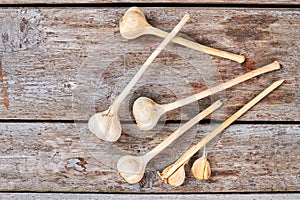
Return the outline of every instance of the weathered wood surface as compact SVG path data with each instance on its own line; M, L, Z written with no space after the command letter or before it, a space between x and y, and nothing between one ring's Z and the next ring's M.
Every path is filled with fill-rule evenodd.
M118 21L127 8L42 8L6 9L2 8L0 12L1 55L0 70L1 93L0 98L0 119L13 119L86 120L97 111L106 109L129 81L154 48L160 43L161 39L151 36L146 36L130 41L120 38ZM266 99L249 111L241 120L286 121L300 121L299 101L300 97L299 85L300 73L299 67L300 37L300 9L279 9L171 8L143 8L151 24L165 30L171 30L187 10L192 18L182 30L184 36L210 46L245 55L250 59L243 66L227 60L206 55L172 44L162 53L133 90L120 110L121 120L132 121L130 111L133 100L142 95L150 96L160 103L172 102L216 84L225 81L276 60L282 64L282 70L264 75L208 98L195 103L169 113L166 119L173 120L188 119L218 98L227 98L223 111L213 116L214 119L223 119L231 114L274 81L280 78L286 79L285 83Z
M137 200L142 199L147 200L158 199L162 200L187 199L198 199L209 200L213 199L218 200L233 200L231 199L240 200L254 200L252 199L261 200L297 200L300 198L300 194L295 193L287 194L227 194L187 194L189 195L183 194L167 194L163 195L149 194L125 194L127 195L119 194L81 194L51 193L2 193L0 198L7 200L20 200L27 199L25 200L37 199L41 199L62 200L60 199L68 200L70 199L75 200L90 199L88 200L98 199L105 200L109 199L114 200L129 200L127 199Z
M12 4L10 5L19 4L47 4L51 5L52 4L86 4L84 3L91 4L91 3L96 4L119 3L143 3L147 4L154 3L168 3L173 4L177 3L182 4L180 3L189 4L245 4L253 5L260 4L274 4L274 5L278 4L295 5L300 5L299 1L295 0L259 0L261 1L255 0L250 0L252 1L246 0L130 0L132 1L126 0L0 0L0 4Z
M74 124L52 123L1 123L0 128L0 191L52 191L60 192L64 191L73 192L186 192L202 193L209 192L234 192L299 191L300 187L300 133L300 125L234 125L225 130L217 140L207 147L208 155L212 169L212 178L207 181L196 181L193 177L190 170L192 163L200 154L193 157L186 168L187 178L182 186L175 188L162 183L156 175L156 170L161 170L181 155L184 150L201 138L217 124L196 126L150 162L147 168L145 176L140 183L131 185L124 183L117 174L115 164L120 156L129 153L141 155L147 152L159 143L173 131L178 128L178 124L168 125L160 131L151 131L142 133L137 130L135 125L124 125L122 136L118 142L107 144L95 138L86 128L86 124Z

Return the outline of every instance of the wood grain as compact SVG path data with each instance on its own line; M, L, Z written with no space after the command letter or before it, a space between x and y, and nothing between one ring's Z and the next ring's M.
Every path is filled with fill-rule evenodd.
M148 4L155 3L182 4L216 4L225 4L223 5L232 4L241 4L252 5L269 4L274 5L278 4L299 5L299 2L296 0L275 0L267 1L269 0L252 1L246 0L248 1L238 0L185 0L130 0L132 1L126 0L29 0L13 0L15 1L9 0L0 0L0 4L7 4L11 5L18 4L50 4L48 5L55 4L98 4L119 3L139 3Z
M117 174L115 167L118 158L125 154L131 153L137 155L141 155L147 152L159 143L173 131L178 128L178 124L170 124L157 131L139 132L135 125L123 125L123 134L118 142L108 144L99 140L87 131L86 124L42 123L1 123L0 128L0 181L0 191L23 191L82 192L172 192L189 192L194 193L217 192L242 192L299 191L300 149L300 125L234 125L225 130L217 140L207 147L208 155L212 169L212 176L210 180L202 182L194 179L190 170L192 163L201 153L191 159L186 168L187 178L182 186L175 188L163 184L156 174L156 170L162 169L181 155L183 151L210 131L216 124L198 125L188 132L150 162L146 170L145 176L140 183L132 185L126 184Z
M86 120L96 112L106 109L112 102L161 40L153 36L146 36L130 41L121 38L118 29L118 21L127 8L11 8L2 8L0 12L0 30L1 38L0 47L2 92L0 96L0 119ZM190 95L264 65L278 59L282 65L282 70L255 78L211 97L168 113L164 120L187 120L219 98L225 99L223 111L212 116L213 119L225 119L275 80L286 79L286 83L246 114L241 120L284 121L300 121L299 65L300 35L300 9L277 9L173 8L144 8L147 17L152 25L165 30L170 31L187 10L192 18L182 31L182 36L216 48L246 55L249 61L242 65L221 58L213 57L172 44L160 55L136 86L121 107L120 116L122 121L132 121L131 108L133 101L138 97L144 95L152 98L159 103L171 102Z
M240 200L251 200L255 199L272 200L280 200L284 199L293 200L298 200L300 197L300 195L296 193L284 194L279 194L281 193L275 194L221 194L223 195L217 194L166 194L162 195L152 194L82 194L74 193L70 194L62 193L1 193L2 197L7 200L20 200L27 199L25 200L38 199L53 199L57 200L62 199L68 200L70 199L75 200L84 199L95 200L93 199L112 200L124 200L131 199L136 200L141 199L150 200L159 198L161 200L186 199L199 199L208 200L212 199L219 200L229 200L233 199Z

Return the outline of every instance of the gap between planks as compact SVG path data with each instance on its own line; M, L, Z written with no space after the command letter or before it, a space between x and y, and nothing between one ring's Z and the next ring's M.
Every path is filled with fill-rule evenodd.
M131 1L127 0L123 1L117 0L78 0L80 1L72 0L49 0L51 1L43 0L24 0L17 0L13 1L9 0L0 0L0 6L22 6L38 7L42 6L53 7L61 6L66 7L78 7L76 6L85 7L97 6L114 7L129 7L133 6L146 7L169 7L173 6L190 7L248 7L275 8L282 8L286 7L293 8L296 6L300 5L299 1L289 0L256 0L252 1L232 0L225 1L221 0L187 0L189 1L181 0L135 0Z
M252 199L261 200L281 200L285 199L292 200L300 200L300 193L279 193L255 194L245 194L241 193L237 194L180 194L105 194L89 193L85 194L79 193L42 193L44 194L38 193L10 193L6 192L4 193L0 193L4 199L9 200L20 200L27 199L25 200L38 199L50 199L59 200L63 199L68 200L76 200L87 199L92 200L96 199L107 200L109 199L114 200L128 200L126 199L135 200L141 200L139 199L148 200L158 199L163 200L187 199L191 199L212 200L210 199L219 200L233 200L231 199L240 200L254 200Z

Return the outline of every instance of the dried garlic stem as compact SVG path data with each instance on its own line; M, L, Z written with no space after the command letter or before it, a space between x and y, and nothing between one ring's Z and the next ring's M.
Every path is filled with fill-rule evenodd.
M113 142L118 140L121 134L121 126L118 114L119 109L121 104L134 86L144 73L149 66L171 40L180 30L188 20L190 17L188 12L182 19L162 42L148 58L142 66L118 97L116 98L114 102L109 108L109 109L100 113L97 113L89 119L88 126L89 130L99 138L108 141Z
M233 122L241 116L271 92L282 84L284 80L280 80L275 82L258 95L230 117L205 137L197 144L193 146L184 153L175 163L168 167L167 166L167 170L164 170L163 173L160 173L160 176L163 181L168 182L167 179L185 163L197 152L205 145L221 132L226 128Z
M134 39L142 35L148 34L157 36L163 38L167 37L168 33L152 26L148 23L144 14L138 7L130 7L125 13L121 19L119 23L120 27L120 32L123 37L127 39ZM180 37L175 37L172 41L183 46L212 55L217 56L235 61L239 63L243 63L245 61L245 57L243 55L239 55L205 46Z

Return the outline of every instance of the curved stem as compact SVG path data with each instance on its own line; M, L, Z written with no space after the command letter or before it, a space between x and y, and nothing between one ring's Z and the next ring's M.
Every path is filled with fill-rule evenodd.
M213 104L197 115L182 126L180 127L162 142L152 150L143 156L145 160L150 160L156 155L169 145L184 133L198 122L213 112L217 109L222 105L222 102L219 100Z
M274 61L274 62L270 64L242 75L231 80L211 88L203 91L201 92L185 98L181 100L171 103L162 105L164 108L166 112L177 108L193 102L200 99L204 98L208 96L216 93L229 88L240 83L259 75L265 73L275 70L280 69L280 65L278 61Z
M117 111L120 105L129 93L136 83L138 81L149 66L159 54L163 49L175 36L189 19L189 15L187 13L181 20L167 36L157 48L152 53L145 62L140 69L131 80L125 88L121 93L115 100L112 106L113 108L114 106Z
M228 52L213 48L205 46L200 44L177 36L172 39L172 41L183 46L189 47L189 48L206 53L212 55L228 59L235 61L239 63L243 63L245 61L245 57L242 55L238 55ZM151 26L151 29L148 30L144 33L146 33L158 36L159 37L165 38L168 34L168 33L157 28Z

